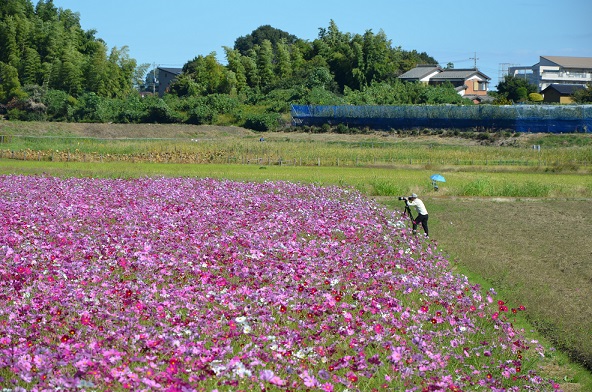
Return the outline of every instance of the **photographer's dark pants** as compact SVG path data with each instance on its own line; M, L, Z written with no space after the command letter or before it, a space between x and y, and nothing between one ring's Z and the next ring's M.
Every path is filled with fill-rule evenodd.
M413 230L416 231L417 229L418 224L421 224L426 236L429 236L428 231L428 215L423 215L419 214L413 222Z

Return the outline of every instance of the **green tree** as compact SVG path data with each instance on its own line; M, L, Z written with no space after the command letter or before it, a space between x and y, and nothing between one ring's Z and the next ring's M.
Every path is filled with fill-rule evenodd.
M297 73L304 67L305 63L304 55L303 54L302 50L299 45L292 45L291 47L290 56L290 60L292 67L291 75L292 74L293 75Z
M173 94L180 97L185 97L200 96L205 94L205 90L203 86L198 83L191 74L185 73L181 73L169 87L169 93Z
M20 99L26 97L26 93L22 90L20 80L19 82L17 69L11 65L6 63L0 62L0 103L6 103L13 99Z
M334 81L329 69L325 67L316 67L311 71L307 80L306 86L311 89L314 88L320 88L325 89L331 91L331 85Z
M92 55L86 58L86 63L84 66L84 77L86 82L85 86L87 91L92 91L102 96L109 96L110 92L108 88L110 75L109 74L109 68L107 56L107 49L104 43L96 42L95 45L96 47L93 51Z
M37 4L35 8L35 13L41 20L45 22L54 21L58 18L58 10L53 3L53 0L40 0Z
M108 58L106 54L106 45L100 40L95 38L95 30L83 31L80 25L80 15L68 9L57 8L51 0L40 0L34 8L30 0L3 0L0 4L0 61L17 69L17 76L21 85L30 84L43 85L48 88L61 89L74 96L78 96L87 91L95 92L101 96L115 97L124 96L133 91L136 62L130 58L126 46L120 50L114 48ZM2 89L6 91L11 89L6 86Z
M7 63L16 68L18 68L19 62L19 52L16 38L17 24L17 19L11 15L6 17L3 21L0 21L0 61Z
M46 111L49 118L55 121L65 121L69 120L70 111L71 107L75 102L75 100L69 96L65 91L52 89L47 91L42 100L46 107Z
M583 104L586 103L592 103L592 83L588 83L584 89L576 90L573 95L574 102Z
M391 42L382 30L376 35L370 30L366 31L364 35L344 33L340 32L334 21L331 20L328 29L319 29L319 37L311 44L313 56L322 56L329 65L329 68L342 92L347 87L354 90L362 90L374 82L391 81L404 72L414 67L419 63L426 64L437 64L435 60L426 54L413 51L404 51L399 47L393 47Z
M230 90L230 84L228 80L228 70L217 61L215 51L206 56L199 56L184 65L183 69L183 73L188 75L195 82L195 86L191 88L191 94L207 95L217 93L228 93Z
M522 102L527 100L528 94L537 92L537 87L534 85L529 83L526 79L509 75L504 76L504 80L498 83L497 88L499 94L509 100L515 102Z
M396 72L396 65L394 61L394 53L392 49L392 44L382 29L378 34L373 34L370 29L363 35L363 56L365 79L370 83L377 81L386 81L395 76Z
M265 89L269 88L273 85L275 81L274 62L274 56L273 49L271 41L264 39L260 46L256 44L255 49L257 53L257 64L258 72L260 79L261 87Z
M241 58L242 56L239 51L226 46L224 48L226 56L227 63L228 63L227 67L230 71L234 73L234 79L236 83L234 87L239 91L244 90L247 86L247 76L245 67Z
M108 88L105 96L112 97L125 97L133 91L133 80L136 67L136 60L129 56L129 49L126 45L119 49L115 47L111 50L108 60Z
M241 56L241 61L245 70L248 85L253 88L260 88L261 80L257 64L257 53L254 49L250 49L246 56Z
M21 78L24 85L31 84L36 84L40 85L44 82L42 76L43 76L41 63L41 59L37 51L34 48L28 47L25 50L24 56L21 64L22 66Z
M419 104L435 105L442 104L474 104L468 99L464 98L458 94L452 84L449 83L437 86L423 86L425 87L419 96L417 100L412 103Z
M252 33L245 36L240 37L235 40L234 49L238 50L243 55L248 55L248 52L256 46L256 45L261 46L266 39L271 42L272 46L274 46L279 42L283 40L290 45L297 41L297 37L286 32L268 25L263 25L254 30Z
M150 67L150 63L144 63L136 66L133 76L132 81L133 88L140 91L145 89L145 84L146 76Z
M342 33L338 28L335 22L332 19L327 29L319 29L319 37L313 43L314 53L325 60L340 90L347 86L358 89L360 85L366 83L363 79L363 72L359 72L360 67L360 63L363 59L361 45L353 42L350 34Z
M82 56L72 47L68 47L64 52L60 64L56 84L58 88L66 91L69 95L76 96L83 92Z
M28 17L33 14L34 10L32 5L29 0L4 0L0 2L0 19L2 19L7 15L18 15Z
M81 122L103 122L110 121L108 115L106 99L99 96L92 92L85 93L78 99L74 108L74 120Z
M276 43L276 59L277 57L276 66L276 73L277 77L281 80L286 80L292 77L292 70L291 57L289 47L286 41L283 39Z

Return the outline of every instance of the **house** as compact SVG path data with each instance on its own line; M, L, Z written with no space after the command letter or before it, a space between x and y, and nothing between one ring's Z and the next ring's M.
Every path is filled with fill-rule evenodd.
M476 68L466 69L443 69L436 65L420 65L399 76L399 79L403 81L420 82L432 85L441 85L447 83L452 84L460 95L466 98L473 100L473 102L478 103L488 100L487 92L489 83L491 79Z
M439 85L447 83L451 83L460 95L466 98L472 99L474 101L480 99L478 98L487 96L488 85L491 78L490 78L476 69L446 69L431 78L429 84L434 85Z
M528 82L537 86L540 93L552 84L577 84L584 85L592 82L592 57L577 57L555 56L540 56L539 62L531 67L519 66L508 68L508 74L515 77L524 77Z
M157 81L158 85L158 94L161 98L164 95L170 85L182 72L182 68L171 68L157 67L158 77Z
M551 84L540 93L543 95L543 101L547 103L559 103L566 104L573 103L573 94L577 91L586 88L584 85L578 84Z

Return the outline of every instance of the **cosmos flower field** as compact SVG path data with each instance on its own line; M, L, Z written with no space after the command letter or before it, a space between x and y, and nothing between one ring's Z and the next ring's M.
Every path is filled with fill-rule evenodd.
M254 390L369 391L373 390L446 391L487 390L498 391L555 390L559 385L536 374L538 358L544 354L541 346L524 338L511 324L513 316L525 308L505 303L494 291L485 292L454 272L434 241L412 234L400 212L387 210L352 189L283 182L248 183L223 180L180 178L102 179L0 175L0 386L15 391L71 390L198 391Z

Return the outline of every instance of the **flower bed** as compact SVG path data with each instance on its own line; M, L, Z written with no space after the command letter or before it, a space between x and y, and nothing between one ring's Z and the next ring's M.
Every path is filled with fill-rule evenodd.
M89 390L323 390L462 390L473 389L510 390L553 390L557 385L536 375L536 361L543 348L527 340L509 322L522 307L513 308L454 273L434 243L409 232L404 215L386 210L353 190L287 183L246 183L207 179L62 179L47 177L1 176L0 185L0 386L28 390L82 389Z

